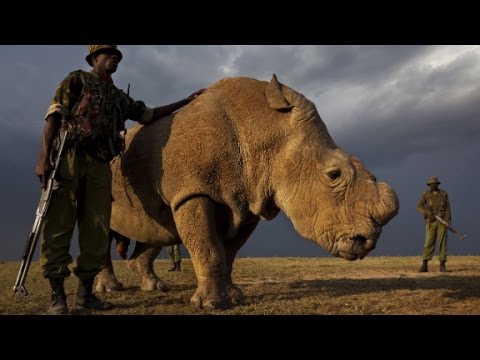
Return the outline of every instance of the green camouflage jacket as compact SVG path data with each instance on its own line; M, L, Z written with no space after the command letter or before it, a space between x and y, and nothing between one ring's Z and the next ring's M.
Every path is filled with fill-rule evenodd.
M144 124L151 123L153 112L143 101L135 101L111 82L102 81L94 71L88 72L79 70L71 73L61 82L57 88L54 98L45 118L56 111L62 115L62 127L71 131L70 140L75 143L78 149L101 161L109 161L123 151L124 145L122 132L125 128L125 120L130 119Z
M437 215L449 223L451 220L451 212L450 205L447 192L440 189L435 192L430 190L424 191L420 200L417 205L417 210L424 214L427 221L431 215Z

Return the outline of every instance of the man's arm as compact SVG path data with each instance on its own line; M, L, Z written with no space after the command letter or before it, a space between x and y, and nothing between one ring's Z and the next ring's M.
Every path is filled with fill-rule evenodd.
M52 165L50 162L50 156L54 140L58 134L63 120L71 110L75 104L82 90L83 86L80 76L81 71L76 71L71 73L61 82L57 88L52 102L49 107L45 116L45 125L41 139L41 146L39 159L36 165L35 173L39 178L44 190L47 184L50 173L52 169Z
M138 122L143 125L147 125L163 117L168 115L186 105L189 103L206 90L207 89L200 89L192 94L188 97L184 99L174 103L160 107L152 108L147 107L143 101L136 101L129 97L128 98L128 102L126 115L126 119L130 119Z
M191 101L186 98L174 103L167 105L159 107L154 108L153 111L153 120L151 121L155 121L174 112L175 111L186 105Z
M188 97L177 102L167 105L159 107L154 108L153 111L153 121L155 121L162 117L166 116L186 105L189 103L206 90L207 89L200 89L192 94Z
M61 124L61 115L57 113L53 113L47 117L45 126L42 134L41 141L40 156L35 169L35 173L39 178L42 184L42 188L45 189L47 185L48 178L52 169L52 165L50 161L50 154L53 146L53 142L59 131Z
M425 193L422 193L422 195L417 205L416 209L423 214L425 214L425 206L426 200Z
M434 215L431 210L427 205L426 207L427 202L426 200L425 191L422 195L422 196L417 205L417 210L423 214L425 219L426 220L435 221Z

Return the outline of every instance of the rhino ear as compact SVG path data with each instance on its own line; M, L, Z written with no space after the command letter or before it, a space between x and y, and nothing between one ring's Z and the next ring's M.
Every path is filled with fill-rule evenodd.
M275 74L273 74L272 79L268 85L265 91L265 95L268 103L271 108L276 110L283 111L289 111L294 107L288 101L285 97L282 91L280 83L279 83Z

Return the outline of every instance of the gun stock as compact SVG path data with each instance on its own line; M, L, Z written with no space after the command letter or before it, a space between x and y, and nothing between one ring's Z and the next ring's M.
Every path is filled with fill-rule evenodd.
M46 189L42 189L39 203L36 212L36 217L31 231L28 236L20 267L13 290L17 294L27 296L28 294L24 284L28 273L39 237L39 233L50 204L51 197L54 191L58 189L60 185L55 178L63 155L66 140L68 135L68 131L65 131L60 137L60 143L58 147L58 152L54 163L54 167L49 177Z

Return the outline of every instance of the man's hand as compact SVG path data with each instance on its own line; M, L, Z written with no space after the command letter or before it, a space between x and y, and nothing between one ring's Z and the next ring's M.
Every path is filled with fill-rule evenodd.
M52 166L48 158L49 157L45 158L40 158L38 162L37 163L35 170L35 174L38 176L40 181L42 185L42 189L46 189L49 177L52 170Z
M203 89L198 90L192 94L186 99L190 101L192 101L193 100L201 94L207 89L205 88L201 88Z
M53 169L53 167L50 161L50 155L55 137L58 135L61 124L61 117L59 113L53 113L47 117L45 126L42 134L41 141L41 146L39 159L36 166L35 170L35 174L39 177L43 189L46 189L49 177Z
M431 210L427 209L425 209L424 216L426 221L428 222L432 222L436 220Z

